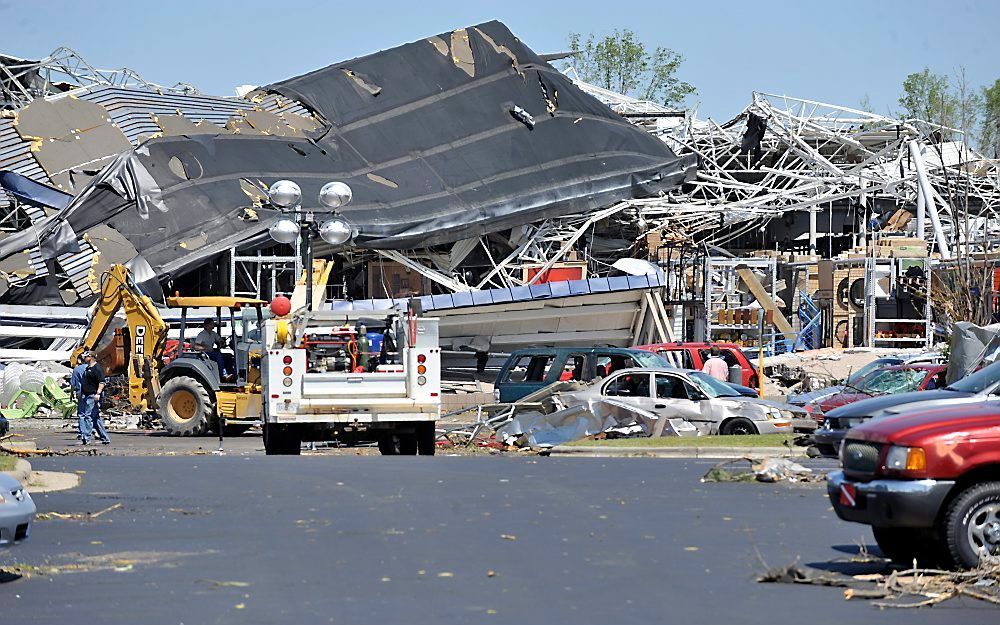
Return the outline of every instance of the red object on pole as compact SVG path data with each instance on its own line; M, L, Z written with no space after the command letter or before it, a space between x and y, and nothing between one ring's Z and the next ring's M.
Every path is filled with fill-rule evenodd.
M291 304L290 299L283 295L278 295L270 302L270 311L277 317L282 317L289 314L291 310Z

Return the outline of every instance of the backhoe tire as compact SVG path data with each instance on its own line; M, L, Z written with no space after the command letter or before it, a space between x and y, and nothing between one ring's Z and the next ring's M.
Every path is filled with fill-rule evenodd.
M164 383L157 399L159 407L157 412L167 434L174 436L199 436L207 433L213 418L214 408L208 391L199 381L187 376L177 376Z

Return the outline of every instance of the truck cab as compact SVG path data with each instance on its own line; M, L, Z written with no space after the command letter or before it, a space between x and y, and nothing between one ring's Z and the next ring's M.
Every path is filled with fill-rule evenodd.
M981 560L1000 561L1000 402L985 402L908 413L871 421L848 431L840 449L841 471L829 474L827 495L840 519L871 525L876 541L886 556L903 564L911 564L915 558L921 566L956 566L970 568L977 566Z

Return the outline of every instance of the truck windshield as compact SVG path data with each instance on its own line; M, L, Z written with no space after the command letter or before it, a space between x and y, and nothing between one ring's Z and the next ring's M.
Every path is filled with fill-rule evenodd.
M656 353L636 350L635 359L641 366L654 368L658 367L667 368L677 368L666 358Z
M946 389L954 391L972 393L979 393L1000 381L1000 362L996 362L983 368L978 371L959 380L947 386Z
M688 374L697 387L710 398L723 397L738 397L741 395L727 384L707 374L701 372L693 371Z

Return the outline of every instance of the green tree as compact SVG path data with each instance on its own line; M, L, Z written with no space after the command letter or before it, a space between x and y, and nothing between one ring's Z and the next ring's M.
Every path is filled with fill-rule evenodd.
M903 91L898 100L901 109L900 116L907 118L915 118L944 126L955 127L958 104L957 100L953 93L947 76L932 73L926 66L921 72L912 73L905 78L903 85Z
M616 30L611 34L599 39L592 33L584 42L579 34L569 33L569 43L575 58L572 64L582 80L627 95L642 99L660 102L669 106L681 106L686 97L697 92L694 86L677 78L676 73L684 59L682 55L668 48L659 45L651 53L630 29Z
M996 79L992 86L982 88L981 95L982 100L981 111L980 147L984 155L990 158L1000 158L1000 79Z

